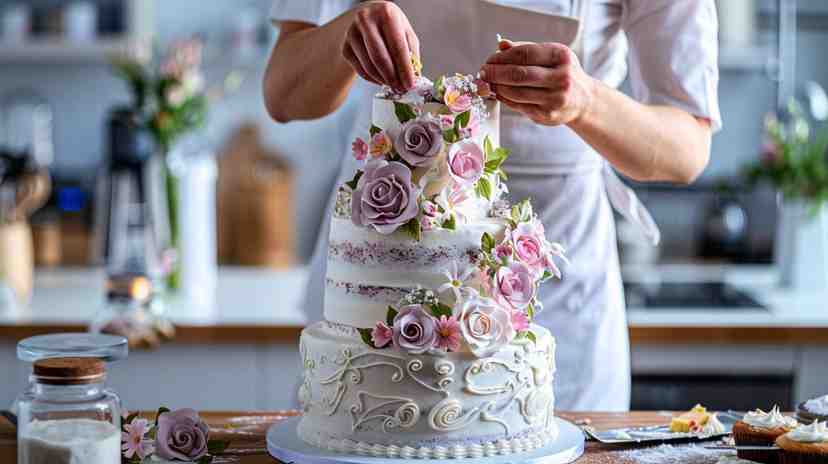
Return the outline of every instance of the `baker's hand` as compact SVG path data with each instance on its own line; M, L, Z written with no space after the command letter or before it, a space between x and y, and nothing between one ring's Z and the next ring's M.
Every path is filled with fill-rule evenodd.
M536 123L553 126L572 123L582 116L590 105L595 82L582 68L574 52L565 45L558 43L526 43L503 40L499 44L499 52L492 55L481 69L480 77L491 84L492 89L497 95L497 99L509 107L524 114Z
M414 86L415 73L411 58L411 52L419 57L419 41L403 11L394 3L386 1L371 1L361 3L355 11L353 22L348 29L343 47L343 56L351 65L357 74L369 81L379 85L388 85L398 92L406 91Z

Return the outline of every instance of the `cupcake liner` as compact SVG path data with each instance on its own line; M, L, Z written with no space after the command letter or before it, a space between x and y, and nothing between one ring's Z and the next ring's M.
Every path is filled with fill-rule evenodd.
M808 453L799 451L793 452L782 450L779 454L779 464L826 464L828 461L828 456L824 453Z
M775 446L774 440L751 432L750 427L734 427L733 432L733 436L736 446ZM764 464L779 464L779 456L780 452L777 450L737 450L737 456L742 459L753 461Z

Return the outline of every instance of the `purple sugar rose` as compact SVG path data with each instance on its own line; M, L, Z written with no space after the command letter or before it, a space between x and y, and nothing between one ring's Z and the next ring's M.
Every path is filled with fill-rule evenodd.
M436 159L443 147L443 136L439 121L431 119L419 118L408 121L405 123L397 137L394 145L399 155L406 161L412 165L418 167L429 167Z
M371 226L378 232L382 234L389 234L416 216L418 212L417 198L420 192L412 183L410 168L399 162L388 162L384 160L375 160L368 163L352 195L352 222L358 226Z
M410 305L402 308L394 319L393 328L393 342L394 346L401 348L412 354L421 354L432 348L437 340L438 333L437 326L437 320L424 308L420 305Z
M208 427L195 410L191 409L180 409L180 410L162 413L158 418L158 423L155 447L157 455L163 459L170 460L176 459L184 461L195 461L203 457L207 452L208 437L209 433Z

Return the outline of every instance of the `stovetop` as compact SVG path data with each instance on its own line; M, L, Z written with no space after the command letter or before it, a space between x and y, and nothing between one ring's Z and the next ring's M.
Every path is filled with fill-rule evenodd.
M648 309L687 308L706 308L718 310L738 310L751 309L766 310L766 308L754 298L748 294L722 282L661 282L657 283L625 283L625 294L627 306L644 307Z

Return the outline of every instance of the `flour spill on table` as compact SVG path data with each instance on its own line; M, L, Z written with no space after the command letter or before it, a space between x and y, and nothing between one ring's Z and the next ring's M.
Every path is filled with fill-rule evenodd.
M740 464L745 461L737 460L733 451L707 449L702 446L696 445L665 445L667 444L649 448L642 448L624 451L621 455L625 459L638 464Z

